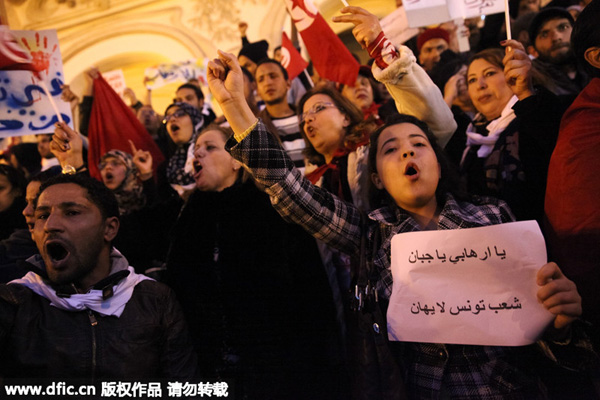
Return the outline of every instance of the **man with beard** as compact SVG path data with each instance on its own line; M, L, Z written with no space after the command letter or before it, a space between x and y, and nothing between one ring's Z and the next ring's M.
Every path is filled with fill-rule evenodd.
M588 83L589 79L583 68L578 65L571 47L571 34L574 21L570 13L563 8L551 7L544 9L537 14L532 21L529 28L529 34L532 45L530 51L536 58L532 63L534 68L541 73L540 83L556 95L577 95Z
M22 278L0 286L0 376L6 379L49 379L53 381L93 384L109 381L130 381L149 382L158 380L188 382L196 379L196 361L181 311L172 291L165 286L135 272L125 259L111 244L119 229L118 204L112 192L99 182L83 174L62 174L42 184L35 206L33 236L40 253L28 259L31 271Z
M426 30L418 36L417 40L418 60L423 69L429 73L439 62L443 52L449 49L450 38L448 32L441 28L434 28Z
M292 105L288 104L288 99L287 94L290 87L290 83L287 72L283 66L278 62L272 59L263 59L258 64L256 68L255 80L258 94L265 103L266 108L259 113L259 117L268 125L272 125L275 129L271 132L277 132L284 148L294 162L295 166L304 172L304 157L302 153L305 144L300 132L299 123L298 118Z

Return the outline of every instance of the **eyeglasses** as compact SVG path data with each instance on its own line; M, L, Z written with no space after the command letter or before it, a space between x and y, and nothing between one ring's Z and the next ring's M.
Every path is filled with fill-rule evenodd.
M99 165L99 169L102 170L106 168L107 166L111 166L112 168L116 168L120 166L124 166L127 167L127 165L123 162L115 158L110 157L100 163Z
M172 118L179 118L187 114L184 110L180 109L177 110L170 115L166 115L162 122L163 124L167 124Z
M334 103L328 102L322 102L314 104L308 111L307 111L300 115L300 123L303 124L307 118L311 115L315 115L322 111L326 109L326 108L337 107Z

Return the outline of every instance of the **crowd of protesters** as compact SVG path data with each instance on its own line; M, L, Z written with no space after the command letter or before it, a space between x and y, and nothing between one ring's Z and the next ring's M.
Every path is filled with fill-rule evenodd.
M267 41L249 42L246 22L239 25L243 45L237 57L221 52L208 66L208 89L193 81L178 86L172 103L161 113L152 107L150 91L142 103L131 90L127 91L128 112L135 116L165 161L130 140L128 149L109 149L98 161L99 181L114 195L121 225L110 244L138 275L153 278L173 288L185 317L199 370L176 376L199 376L204 381L228 381L232 399L326 399L352 397L345 314L352 278L351 267L364 234L379 248L371 255L379 273L377 289L382 300L389 299L393 284L390 263L390 237L408 231L469 228L514 221L537 220L546 239L549 263L538 267L539 300L556 318L535 345L517 348L421 343L391 343L406 384L406 397L480 399L600 398L600 367L596 350L600 344L600 205L600 182L595 168L600 152L600 66L600 1L553 1L543 7L540 0L510 0L514 39L506 40L506 29L495 15L469 26L471 52L458 52L455 25L428 28L406 43L391 43L383 34L377 17L358 7L346 7L333 22L354 24L353 36L370 55L369 65L361 66L354 86L303 75L292 80L280 62L280 46L270 54ZM87 85L80 98L65 85L63 95L77 116L75 129L57 122L55 132L37 136L35 143L11 139L0 164L0 283L8 283L35 269L39 250L31 236L38 223L35 210L40 185L58 175L90 175L88 131L99 71L93 67L86 72ZM13 333L2 310L0 318L0 346L6 346ZM27 377L27 367L1 362L0 377L17 371ZM224 115L217 116L204 96L209 89Z

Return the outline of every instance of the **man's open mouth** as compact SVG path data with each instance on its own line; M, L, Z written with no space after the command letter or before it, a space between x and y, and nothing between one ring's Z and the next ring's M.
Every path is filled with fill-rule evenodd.
M69 251L61 244L57 242L51 242L46 245L46 249L47 253L51 260L56 262L64 260L69 254Z

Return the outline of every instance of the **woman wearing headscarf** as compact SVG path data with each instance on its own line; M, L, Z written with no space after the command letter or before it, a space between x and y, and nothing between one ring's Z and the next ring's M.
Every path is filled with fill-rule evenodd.
M191 164L186 168L187 161L193 159L193 145L198 135L198 129L202 126L203 118L200 112L197 108L182 102L177 102L168 106L165 112L165 117L163 121L165 125L170 138L176 146L173 155L168 159L166 169L166 175L167 181L171 186L181 196L194 189L194 182L191 170Z
M141 173L135 163L132 155L120 150L113 149L102 156L99 168L101 173L103 183L115 194L119 205L119 211L122 216L126 215L143 208L146 204L148 195L153 197L154 186L152 178L152 171Z

